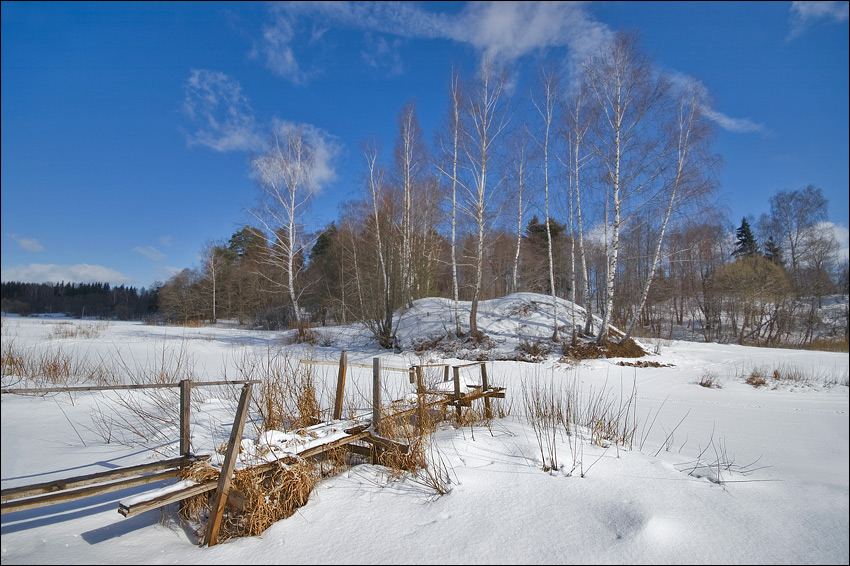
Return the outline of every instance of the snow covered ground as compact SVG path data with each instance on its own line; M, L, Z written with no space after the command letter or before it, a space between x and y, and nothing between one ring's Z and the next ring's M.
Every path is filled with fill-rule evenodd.
M256 537L231 540L210 548L198 546L189 526L179 523L172 507L126 519L117 512L118 503L149 488L144 487L2 516L2 564L115 563L299 563L593 563L819 563L846 564L850 561L849 516L848 354L684 342L645 343L658 367L619 366L620 359L585 360L576 366L560 362L558 353L538 364L509 361L488 362L491 384L507 387L505 403L511 413L488 427L440 427L433 440L452 480L450 493L441 496L413 476L394 481L381 466L359 465L318 485L306 506ZM322 338L317 346L283 346L283 334L218 327L191 328L155 327L132 323L6 317L1 321L4 357L8 346L31 353L50 351L146 373L179 360L194 379L241 379L246 360L283 348L291 359L337 360L344 347L351 363L369 364L378 355L386 366L403 367L441 359L436 352L412 352L412 345L452 328L451 302L428 298L404 314L398 331L403 353L382 351L358 326L316 329ZM2 395L2 488L90 473L176 455L176 436L151 436L145 446L128 446L94 417L110 410L112 399L104 392L29 397ZM523 414L523 393L535 384L569 389L588 397L603 395L616 404L634 397L637 437L631 449L597 445L560 434L557 438L558 470L545 472L537 437ZM546 296L523 294L481 304L480 327L492 338L494 358L512 353L521 341L551 335L551 304ZM193 414L192 441L195 453L210 453L227 439L233 414L232 396L207 394ZM334 366L317 366L322 400L329 400L337 373ZM744 382L754 368L767 375L767 386L756 388ZM350 384L367 383L369 370L351 370ZM571 312L566 302L559 306L561 324L570 326ZM772 380L774 369L806 380ZM709 374L722 386L709 388L698 385ZM257 432L248 423L243 437L257 441ZM454 355L469 357L462 348Z

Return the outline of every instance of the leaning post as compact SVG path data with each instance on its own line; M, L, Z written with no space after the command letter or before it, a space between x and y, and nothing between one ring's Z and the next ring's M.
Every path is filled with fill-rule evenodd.
M334 420L340 419L342 415L343 401L347 367L347 354L346 350L342 350L340 358L336 394L333 415Z

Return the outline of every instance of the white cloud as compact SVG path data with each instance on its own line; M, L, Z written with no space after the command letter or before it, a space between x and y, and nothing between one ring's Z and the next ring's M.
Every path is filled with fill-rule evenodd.
M850 230L846 227L829 222L824 222L819 224L819 228L825 228L831 231L834 238L837 244L837 250L836 254L839 261L846 261L850 255Z
M361 56L367 65L375 69L385 69L389 75L399 75L403 73L403 66L399 52L399 47L401 43L400 39L395 39L390 43L382 36L374 37L370 32L366 32L366 47L361 52Z
M220 152L233 151L252 151L262 146L262 139L248 99L242 93L241 84L222 72L194 69L186 83L185 88L184 112L193 123L195 131L187 136L188 145L203 145Z
M173 237L171 236L163 236L157 239L162 246L169 247L172 245L173 241Z
M151 246L142 247L140 246L133 247L133 251L142 255L154 261L159 261L165 258L166 254Z
M765 128L763 124L756 123L747 118L733 118L729 117L724 114L709 108L703 108L704 115L725 130L735 133L746 133L765 132Z
M339 139L314 125L302 123L297 124L276 118L273 123L274 131L284 135L296 129L300 129L307 144L313 149L314 165L312 176L312 183L314 192L318 193L337 179L335 163L343 147Z
M25 238L19 237L14 234L8 235L15 241L19 248L26 251L34 253L38 253L44 251L44 247L39 240L32 238Z
M724 130L736 133L767 133L764 125L753 121L748 118L732 118L712 108L712 101L708 90L702 82L690 76L674 70L667 70L666 75L671 81L673 88L680 92L687 92L694 88L699 97L702 111L705 116Z
M308 77L301 69L293 49L299 18L307 17L319 20L325 25L367 31L366 42L380 44L372 35L376 33L412 39L444 39L472 45L484 56L510 61L539 49L555 46L567 46L573 59L582 58L611 38L614 34L606 25L593 20L587 13L585 2L520 2L503 0L492 2L468 2L458 15L424 10L415 3L399 2L289 2L273 5L274 23L263 30L261 45L257 50L265 55L267 64L273 71L297 84L304 82ZM326 28L318 34L314 28L309 39L310 44L319 41ZM374 65L379 59L365 57L367 64ZM397 44L386 44L397 52L393 56L398 59ZM402 69L399 58L393 69Z
M837 23L847 22L850 15L850 4L846 1L793 1L790 10L791 29L787 39L791 40L799 36L812 24L819 21L825 21Z
M98 265L81 264L71 265L37 264L15 266L3 269L0 277L4 281L17 281L35 283L58 283L62 282L87 283L105 282L115 285L133 284L132 278L112 269Z

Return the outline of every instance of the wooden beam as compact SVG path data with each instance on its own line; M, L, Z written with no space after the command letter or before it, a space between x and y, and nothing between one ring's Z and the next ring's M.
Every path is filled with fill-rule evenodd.
M137 515L143 512L165 506L175 502L181 501L197 495L210 492L216 489L217 485L217 481L209 481L176 491L164 494L158 497L143 501L137 503L129 506L119 503L119 507L118 512L127 518Z
M55 493L7 502L0 504L0 513L5 514L79 499L96 495L108 493L175 477L181 472L178 468L148 475L126 479L111 483L91 486L73 490L65 490Z
M186 467L197 461L208 459L209 456L187 458L182 457L159 461L159 462L143 464L58 480L18 487L4 489L0 494L3 503L11 500L43 494L77 488L90 485L172 468L179 468Z
M251 385L247 384L243 386L236 415L231 433L225 458L219 477L216 492L212 506L209 520L205 531L204 544L211 547L216 544L224 510L230 488L231 480L241 444L241 438L248 412L251 395Z

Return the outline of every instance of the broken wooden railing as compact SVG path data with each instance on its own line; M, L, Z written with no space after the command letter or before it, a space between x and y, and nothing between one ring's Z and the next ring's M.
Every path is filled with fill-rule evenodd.
M196 456L191 453L190 436L190 412L191 392L192 388L220 385L243 385L243 391L260 382L255 380L195 382L191 380L182 380L178 383L61 387L20 389L16 388L3 389L1 394L43 394L94 391L103 391L180 388L179 442L180 457L80 476L0 490L0 510L2 514L36 508L98 495L161 481L179 476L183 470L198 461L208 459L210 456ZM238 419L234 423L234 428L239 424Z
M225 507L229 504L238 507L240 496L230 490L251 396L251 385L261 383L255 380L202 382L184 380L177 384L25 389L5 389L3 393L35 394L80 391L180 387L180 458L40 484L2 490L3 513L31 508L118 490L179 476L182 470L209 456L194 456L190 449L190 392L193 387L217 385L243 385L224 460L218 478L203 482L185 481L119 502L119 514L129 517L203 494L212 493L211 512L201 545L216 545ZM424 421L425 411L438 407L455 406L459 423L464 409L480 398L484 400L486 418L492 418L490 398L504 398L504 388L490 386L484 361L454 366L443 364L418 365L404 368L382 366L380 358L373 358L372 364L349 363L344 349L340 356L332 424L341 420L347 369L351 367L372 368L372 404L371 418L363 417L344 429L344 435L250 468L259 473L270 471L276 466L295 462L297 458L306 459L322 458L332 450L343 447L358 454L370 456L375 463L382 452L393 450L406 454L410 448L380 435L380 421L416 416L420 427ZM383 413L381 374L388 371L408 374L410 383L416 385L417 402L415 407L388 414ZM423 377L424 368L443 368L443 381L448 382L451 373L453 390L427 389ZM480 365L481 383L463 383L469 391L464 394L459 370ZM300 361L309 364L337 365L337 362ZM370 447L360 446L356 442L366 442ZM48 495L37 495L56 491ZM332 426L327 423L318 426Z

